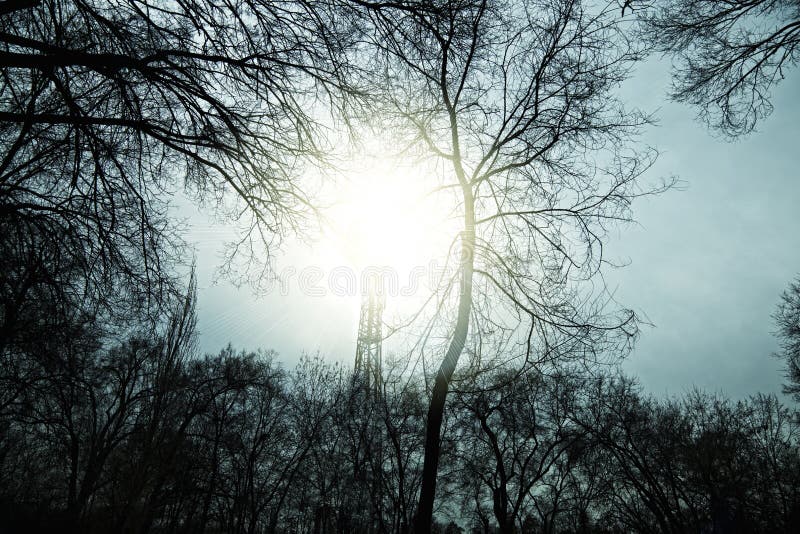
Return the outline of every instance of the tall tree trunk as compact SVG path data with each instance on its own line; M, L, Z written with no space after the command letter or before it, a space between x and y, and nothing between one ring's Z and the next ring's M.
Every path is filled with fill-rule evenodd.
M464 196L465 216L465 228L461 237L461 274L457 321L448 349L436 375L427 417L424 458L420 495L415 522L415 533L430 533L431 529L441 443L441 429L449 384L466 341L472 302L472 288L474 269L475 230L474 201L470 185L462 179L462 191ZM459 173L459 178L463 178L463 174Z
M509 499L507 485L508 477L505 469L503 457L498 440L497 436L489 427L487 419L488 415L476 412L476 415L479 420L482 429L489 440L495 459L495 473L498 477L498 486L492 489L493 497L493 511L498 522L499 532L512 532L514 519L513 517L509 517Z

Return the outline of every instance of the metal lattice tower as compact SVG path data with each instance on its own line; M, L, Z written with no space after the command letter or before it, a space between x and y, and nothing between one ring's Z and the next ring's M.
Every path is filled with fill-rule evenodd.
M364 416L361 420L363 427L361 450L365 460L365 469L357 477L370 491L362 496L369 505L365 508L369 526L365 532L369 534L387 531L383 522L384 505L383 486L384 456L383 452L384 434L384 426L382 420L383 404L382 357L382 318L385 305L385 295L377 280L371 279L365 289L362 299L356 351L354 379L363 395L361 409Z
M381 396L382 386L382 319L385 302L385 296L374 281L368 285L364 294L361 307L355 362L355 374L363 381L366 391L373 394L377 397Z

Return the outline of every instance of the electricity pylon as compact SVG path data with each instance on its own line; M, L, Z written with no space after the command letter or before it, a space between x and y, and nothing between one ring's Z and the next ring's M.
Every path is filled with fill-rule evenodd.
M375 281L371 280L365 289L362 299L355 360L355 374L362 382L367 392L379 398L382 391L382 318L385 305L385 296L382 290Z
M383 447L384 437L382 415L385 408L383 401L382 358L382 318L385 305L385 295L377 280L371 279L365 288L362 299L356 351L354 376L357 386L364 396L364 401L361 405L364 420L362 451L369 467L356 476L366 483L370 489L367 499L370 504L367 534L386 531L383 517L384 509L383 481L384 461Z

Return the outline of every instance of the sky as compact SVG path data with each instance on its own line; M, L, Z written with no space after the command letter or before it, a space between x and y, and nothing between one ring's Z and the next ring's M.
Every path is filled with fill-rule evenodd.
M661 154L646 179L677 175L684 187L657 196L641 199L634 204L635 223L618 229L606 245L611 258L628 263L605 276L619 302L641 314L652 326L645 326L635 349L622 366L627 373L638 377L645 389L657 395L679 395L695 387L740 398L759 392L778 393L783 379L781 361L771 356L777 349L772 316L782 291L800 272L800 145L798 136L800 120L800 68L787 73L787 78L773 90L774 113L752 134L733 143L721 139L695 120L696 109L666 100L669 83L669 63L658 60L645 62L622 88L625 100L646 111L655 111L659 123L645 132L642 141L657 148ZM284 291L277 286L266 295L255 295L248 286L238 288L215 274L220 264L223 243L232 237L231 229L215 222L197 207L183 209L189 225L188 240L195 245L198 285L198 325L201 351L214 353L230 342L238 349L275 349L287 366L292 366L305 351L352 364L354 357L359 308L359 296L315 295L300 289L299 273L292 276ZM323 244L286 243L279 261L279 269L292 268L298 273L312 265L329 274L336 261Z

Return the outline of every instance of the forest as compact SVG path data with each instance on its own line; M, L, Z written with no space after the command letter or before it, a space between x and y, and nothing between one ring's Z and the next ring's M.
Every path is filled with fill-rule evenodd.
M652 175L659 152L641 139L658 118L629 104L620 89L642 62L671 61L671 100L696 112L697 124L733 147L752 139L773 111L772 92L800 60L800 3L793 0L141 0L0 0L0 532L128 533L793 533L800 525L800 276L787 280L770 319L779 349L774 355L783 367L782 395L766 392L740 398L687 385L682 395L657 395L620 366L636 356L646 317L618 302L605 274L617 266L605 250L620 226L635 221L634 204L681 188L679 178ZM342 189L342 169L377 145L384 147L370 156L417 168L442 225L420 214L377 223L389 211L363 206L376 231L364 248L403 257L434 247L444 268L414 295L413 310L397 321L381 315L389 305L374 277L362 284L362 306L357 343L357 357L305 350L296 365L267 346L253 351L233 337L221 352L203 352L198 322L198 265L216 261L222 277L255 290L276 280L273 260L288 243L325 236L327 187ZM185 201L236 230L221 259L197 257L174 206ZM387 233L409 234L415 224L441 241L387 237ZM787 228L786 247L797 244Z

